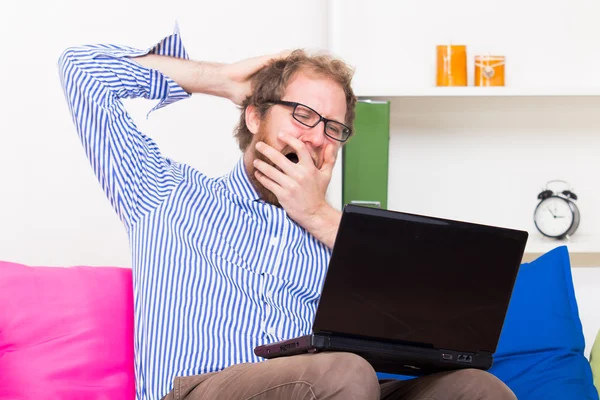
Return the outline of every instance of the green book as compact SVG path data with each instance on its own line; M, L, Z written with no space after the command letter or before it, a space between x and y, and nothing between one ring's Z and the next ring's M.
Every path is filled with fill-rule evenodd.
M342 187L342 205L355 204L387 209L388 179L389 149L390 105L389 101L378 101L362 100L357 103L355 123L355 133L343 148L342 154L343 160Z

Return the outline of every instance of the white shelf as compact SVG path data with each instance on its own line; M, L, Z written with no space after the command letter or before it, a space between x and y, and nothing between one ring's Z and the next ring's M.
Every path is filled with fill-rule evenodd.
M403 91L397 91L393 89L377 89L363 90L359 88L356 95L361 98L400 97L581 97L600 96L600 88L524 88L502 87L478 87L470 86L468 87L430 87L410 89Z
M556 247L564 245L568 247L570 251L581 253L593 253L598 252L598 248L597 241L594 236L580 233L577 232L570 240L558 240L544 237L536 231L531 230L526 250L526 252L537 253L542 252L546 252Z

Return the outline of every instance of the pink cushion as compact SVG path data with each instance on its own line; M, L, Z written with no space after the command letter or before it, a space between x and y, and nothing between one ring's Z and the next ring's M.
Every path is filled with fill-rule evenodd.
M19 264L0 261L0 399L91 399L130 400L135 398L133 336L133 302L131 269L108 267L30 267Z

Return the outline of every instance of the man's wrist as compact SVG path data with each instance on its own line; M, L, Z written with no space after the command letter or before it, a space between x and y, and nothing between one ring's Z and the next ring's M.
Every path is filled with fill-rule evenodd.
M194 89L194 93L199 93L217 96L220 97L228 98L230 94L230 88L224 68L224 64L221 63L205 62L196 61L196 80L197 84Z
M330 205L325 202L305 221L304 228L328 247L332 249L333 247L341 219L341 212L335 209Z

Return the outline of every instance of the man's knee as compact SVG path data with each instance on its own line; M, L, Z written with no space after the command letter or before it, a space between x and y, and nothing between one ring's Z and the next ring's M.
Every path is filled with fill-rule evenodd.
M325 364L322 367L325 373L320 380L323 388L327 393L323 398L340 399L380 399L380 388L376 373L373 368L366 360L359 356L351 353L339 352L335 353L322 353L327 355L323 360Z
M493 375L485 371L474 369L466 369L452 373L452 378L456 387L462 387L461 393L468 394L469 398L485 400L515 400L517 399L513 392L501 381Z

